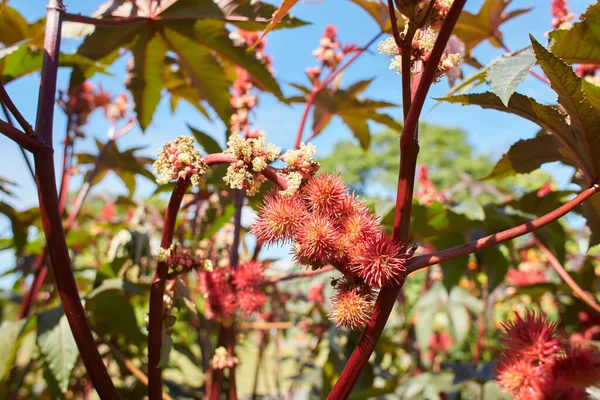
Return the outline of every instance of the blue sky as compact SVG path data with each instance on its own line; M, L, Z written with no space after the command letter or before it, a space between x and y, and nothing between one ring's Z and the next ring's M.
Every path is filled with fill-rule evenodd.
M292 14L312 24L300 28L276 31L269 34L267 52L273 56L276 74L287 96L296 92L284 82L306 83L304 69L317 64L311 53L317 46L325 24L338 26L338 38L343 43L365 43L378 32L377 26L369 16L353 3L341 0L323 0L319 1L299 1ZM479 151L498 159L516 140L532 137L539 130L535 125L519 118L498 112L456 105L441 104L431 110L435 102L430 98L442 96L449 88L446 80L432 87L423 115L423 121L465 129L469 142ZM168 100L164 99L159 105L152 124L143 134L137 128L118 141L119 147L146 146L145 153L153 157L163 144L179 135L188 133L188 123L212 135L220 142L224 142L224 125L216 120L208 121L192 107L181 102L175 114L171 113ZM373 51L362 56L344 74L343 83L348 84L360 79L375 78L364 96L400 104L400 77L388 69L389 59ZM292 145L303 107L280 104L272 95L261 95L259 107L253 116L254 126L267 132L269 140L286 149ZM531 12L502 25L506 45L515 50L528 46L530 32L541 42L545 42L545 34L550 28L550 0L514 0L508 9L533 8ZM19 199L8 201L19 209L37 206L37 194L16 145L6 139L1 139L0 154L1 164L0 175L18 182ZM7 88L14 101L29 121L35 120L39 74L34 74L10 83ZM351 137L351 132L336 119L314 142L321 153L329 152L336 141ZM93 136L105 142L107 126L100 112L96 112L84 130L88 136L87 142L77 145L77 151L94 150ZM116 94L125 90L122 80L126 70L125 57L110 68L111 76L97 76L93 80ZM45 15L45 0L13 0L9 2L31 22ZM529 77L519 88L520 92L544 102L553 102L557 98L545 85ZM64 0L69 12L90 15L101 2ZM56 160L61 160L60 145L65 126L65 119L60 110L56 110L55 131ZM484 64L503 52L483 43L473 53ZM125 189L117 179L108 179L95 190L124 193ZM568 182L568 170L551 164L546 170L553 172L560 182ZM570 0L571 11L578 14L593 2L589 0ZM135 197L141 197L154 191L154 185L141 181ZM5 252L0 254L0 271L14 267L12 258ZM70 71L64 69L59 72L58 88L66 88ZM467 10L477 11L483 0L469 0ZM76 48L77 41L64 40L63 51L71 51ZM400 118L401 109L388 109L392 116ZM74 178L71 189L78 190L80 180ZM0 233L6 229L6 221L0 221ZM374 124L374 131L380 128Z

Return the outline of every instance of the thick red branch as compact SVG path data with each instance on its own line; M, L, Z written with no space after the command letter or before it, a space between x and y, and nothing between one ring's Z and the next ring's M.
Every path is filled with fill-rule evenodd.
M79 294L73 271L59 209L52 145L52 131L61 27L64 8L60 0L50 0L47 9L43 64L36 122L36 135L43 144L34 154L35 167L41 218L57 288L65 313L85 367L100 397L104 399L116 399L120 398L112 382L96 346Z
M408 262L407 269L407 273L411 273L420 269L433 265L468 255L478 251L521 236L539 229L563 216L577 207L584 201L588 199L600 190L600 185L597 184L581 192L574 198L556 209L541 217L513 228L473 241L441 251L437 251L430 254L418 256L413 258Z
M164 261L160 261L158 265L152 284L150 292L150 304L148 330L148 390L149 400L158 400L162 399L162 382L160 360L164 324L163 317L163 299L168 272L168 264ZM190 184L189 179L179 179L172 193L165 216L161 240L161 248L169 249L172 244L177 216L184 196Z
M466 0L455 0L447 16L442 25L435 44L424 70L423 74L419 76L419 82L403 127L400 142L401 157L393 234L394 239L405 245L408 237L408 231L410 224L411 208L418 147L416 139L416 130L425 99L437 71L438 65L450 36ZM327 399L347 399L370 357L390 315L401 287L386 287L381 290L377 299L371 316L356 347L352 353L332 391ZM410 71L403 70L402 74L410 74ZM405 63L402 68L407 68Z

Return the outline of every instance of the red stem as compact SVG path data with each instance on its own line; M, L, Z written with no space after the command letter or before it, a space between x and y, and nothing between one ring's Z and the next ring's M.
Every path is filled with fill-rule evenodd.
M577 207L584 201L588 199L600 190L600 184L594 184L593 186L582 191L576 197L554 210L534 220L495 234L451 248L425 255L418 256L413 258L408 262L407 269L408 274L429 266L461 257L466 256L475 252L521 236L534 231L560 218Z
M581 288L565 269L553 253L533 234L533 240L548 260L551 266L567 284L579 298L595 311L600 314L600 304L594 301L593 297Z
M158 263L157 269L150 290L150 304L148 330L148 390L149 400L158 400L162 399L162 382L160 360L164 324L163 317L163 298L168 272L168 264L163 261ZM176 184L171 196L164 219L161 242L161 248L169 249L172 244L177 215L184 197L190 184L190 179L179 179Z
M294 279L299 278L310 277L335 270L335 267L328 265L316 270L311 270L288 274L280 277L274 277L269 280L269 283L273 283L272 284L280 282Z
M467 0L455 0L441 28L437 39L417 88L401 134L400 144L401 156L398 189L394 222L393 238L404 245L408 237L416 161L418 150L415 134L426 96L435 76L443 52L464 5ZM339 378L328 397L335 400L348 398L361 373L370 357L390 315L401 286L382 288L377 299L371 316L356 347L352 353ZM410 71L401 71L405 74L410 74Z
M47 9L47 13L43 61L36 124L37 137L42 143L34 154L40 211L40 215L58 291L65 313L85 367L101 398L106 399L116 399L120 397L113 384L95 344L93 336L83 308L74 276L59 209L52 145L52 127L58 63L63 6L59 0L50 0Z
M27 317L31 308L35 302L38 294L44 282L48 271L48 267L46 263L47 249L45 245L37 258L34 270L34 276L32 282L21 303L19 311L18 318L20 320Z

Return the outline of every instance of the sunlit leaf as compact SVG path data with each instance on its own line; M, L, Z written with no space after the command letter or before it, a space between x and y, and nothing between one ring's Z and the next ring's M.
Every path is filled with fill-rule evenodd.
M43 359L62 392L67 390L71 372L79 355L78 349L67 319L61 306L43 312L38 316L37 339L39 349Z
M588 8L581 16L581 21L576 22L568 29L560 29L550 32L548 36L552 39L551 52L564 61L569 63L600 64L600 29L598 28L600 20L600 3L595 3Z

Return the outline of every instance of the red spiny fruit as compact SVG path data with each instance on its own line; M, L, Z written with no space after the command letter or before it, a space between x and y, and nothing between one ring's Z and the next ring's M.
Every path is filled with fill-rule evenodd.
M239 265L236 269L234 273L233 282L237 289L252 288L259 286L264 283L265 279L264 274L264 269L262 263L254 261L250 261Z
M553 375L556 379L564 379L576 387L583 389L590 386L600 384L600 355L596 349L589 345L577 344L566 349L564 354L559 355L552 360L548 365Z
M539 377L539 372L536 367L532 365L531 361L515 354L507 356L503 355L498 364L497 369L497 376L496 381L503 390L514 396L520 395L522 393L531 393L534 382Z
M370 286L379 288L392 285L399 285L403 283L406 275L406 264L407 256L401 252L400 247L392 238L384 234L378 236L367 241L366 245L363 252L352 260L351 269Z
M259 290L253 288L249 288L240 291L237 293L238 299L238 304L241 311L246 315L250 315L262 311L267 299L267 297L265 293Z
M382 229L375 217L365 210L362 210L355 213L349 214L340 221L340 230L343 238L350 243L349 251L349 255L354 257L364 252L364 248L369 239L377 237L382 235Z
M353 329L359 329L367 322L372 311L373 305L372 295L361 288L342 283L337 286L335 295L331 298L332 306L332 310L328 316L336 321L337 327L344 326Z
M260 242L269 244L280 241L290 241L294 236L294 232L305 218L307 212L303 201L296 195L286 198L277 193L271 193L265 196L263 204L254 223L251 227L252 233L257 237Z
M561 343L556 331L556 324L548 321L543 315L528 311L523 318L517 314L515 322L502 323L505 333L505 337L501 339L506 348L506 352L513 352L519 354L532 361L543 361L561 350Z
M222 287L216 286L208 290L210 291L205 296L206 300L205 305L205 314L207 319L213 319L222 320L227 318L233 316L237 308L236 298L230 287L224 286Z
M340 235L337 231L332 221L328 218L319 214L313 214L306 217L304 221L296 231L296 238L295 255L300 261L305 260L310 261L310 264L322 262L336 257Z
M348 195L348 190L346 186L339 176L326 173L321 173L308 181L305 186L303 192L303 197L307 200L310 210L319 213L330 216L338 214L342 211L342 206L344 201Z
M562 379L555 379L554 377L547 375L539 376L533 382L533 387L526 391L522 391L519 396L514 397L517 400L585 400L590 399L590 397L584 388L578 388L566 380Z

